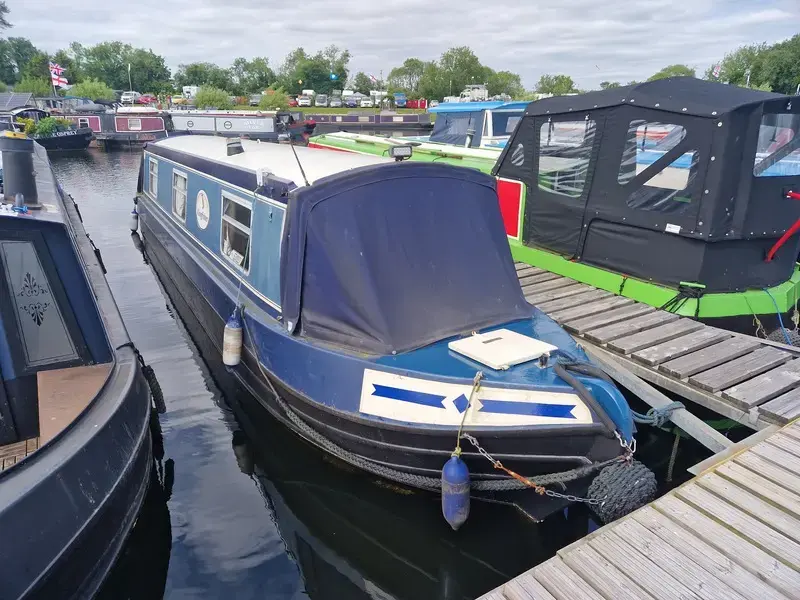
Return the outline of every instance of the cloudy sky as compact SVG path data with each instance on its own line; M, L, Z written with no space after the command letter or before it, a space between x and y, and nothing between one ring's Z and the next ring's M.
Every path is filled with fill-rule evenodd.
M14 26L8 35L28 37L39 47L52 52L75 40L87 45L110 39L147 47L165 56L170 68L193 61L211 61L227 67L236 56L266 56L278 67L289 50L300 45L313 52L331 43L352 51L351 70L384 75L410 55L430 61L452 46L469 45L484 63L495 69L519 72L526 87L533 87L542 73L567 73L582 87L596 86L600 81L644 79L669 63L685 63L702 71L728 51L746 43L779 41L800 32L800 0L303 0L299 3L249 0L138 0L129 3L116 0L75 0L69 3L39 0L7 0Z

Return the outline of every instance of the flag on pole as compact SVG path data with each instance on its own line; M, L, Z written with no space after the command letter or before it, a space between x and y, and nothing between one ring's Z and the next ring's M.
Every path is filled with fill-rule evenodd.
M713 77L718 79L720 75L721 71L721 66L720 64L716 64L713 68L712 73Z
M63 75L66 69L60 66L59 64L50 62L49 64L49 68L51 75L51 82L54 87L62 87L68 85L68 80Z
M374 83L377 83L378 81L378 80L374 75L370 74L369 76L370 80Z

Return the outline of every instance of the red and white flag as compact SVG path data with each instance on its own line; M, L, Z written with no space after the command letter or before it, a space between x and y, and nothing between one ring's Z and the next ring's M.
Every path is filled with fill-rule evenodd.
M64 77L56 75L52 75L51 78L52 84L57 87L62 87L68 85L68 80Z
M370 74L369 76L370 80L374 83L377 83L378 81L376 77L374 75Z
M720 64L716 64L713 68L712 73L713 77L718 78L719 78L721 71L721 66Z
M60 76L64 73L65 69L59 65L60 64L50 62L49 64L49 68L52 76Z
M51 75L51 79L53 86L60 87L68 85L68 81L63 75L66 69L65 69L58 64L50 62L49 67Z

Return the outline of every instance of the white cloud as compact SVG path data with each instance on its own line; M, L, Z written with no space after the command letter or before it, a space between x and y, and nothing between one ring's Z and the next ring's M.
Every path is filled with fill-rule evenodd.
M255 3L250 0L172 0L168 3L146 0L129 3L88 0L66 6L40 0L10 0L12 29L7 35L29 37L36 46L52 52L75 40L87 45L107 40L119 40L163 54L172 69L183 63L205 60L228 66L236 56L268 56L275 67L297 45L313 52L333 43L352 52L351 70L385 74L409 56L432 60L451 46L468 45L490 67L519 73L527 87L532 87L542 73L567 73L582 87L596 86L601 80L642 80L668 64L685 63L701 71L741 44L779 41L797 33L800 4L797 0L614 0L491 0L406 0L388 3L347 0L305 0L301 3Z

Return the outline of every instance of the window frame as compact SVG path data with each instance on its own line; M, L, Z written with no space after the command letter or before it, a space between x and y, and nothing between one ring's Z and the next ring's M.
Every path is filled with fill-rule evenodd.
M142 120L143 119L139 118L128 117L127 122L129 131L142 131ZM136 127L132 126L132 122L138 122L138 126Z
M545 193L555 198L559 198L563 200L580 204L585 204L594 181L594 170L598 148L602 134L598 135L598 130L600 126L600 120L586 112L582 118L578 115L559 115L555 118L549 117L534 120L535 140L533 171L529 185L537 191L534 193ZM583 142L587 141L586 128L589 122L593 124L591 144L589 145L585 168L586 172L579 194L574 195L558 192L542 186L539 179L541 174L542 159L551 157L542 153L542 149L548 147L542 145L542 131L546 125L548 129L547 140L551 138L551 130L556 124L580 123L584 126Z
M246 199L226 190L222 190L220 194L220 216L219 253L227 263L231 265L245 275L249 275L252 264L253 230L253 216L255 201ZM247 253L244 261L245 265L240 265L236 263L228 256L223 251L224 246L223 229L223 223L227 223L247 236L248 240ZM250 211L250 227L248 227L229 215L225 214L225 201L226 199L243 207Z
M84 127L90 128L89 119L88 117L78 117L78 126L79 128Z
M188 211L188 174L173 168L172 174L171 197L171 211L174 216L184 223L186 222L186 214ZM175 211L175 206L176 192L177 190L175 185L177 176L183 178L186 183L186 187L182 191L184 195L184 212L183 217Z
M158 190L158 173L159 167L158 160L154 159L152 155L148 159L148 191L153 198L157 198ZM155 186L153 184L155 180Z

